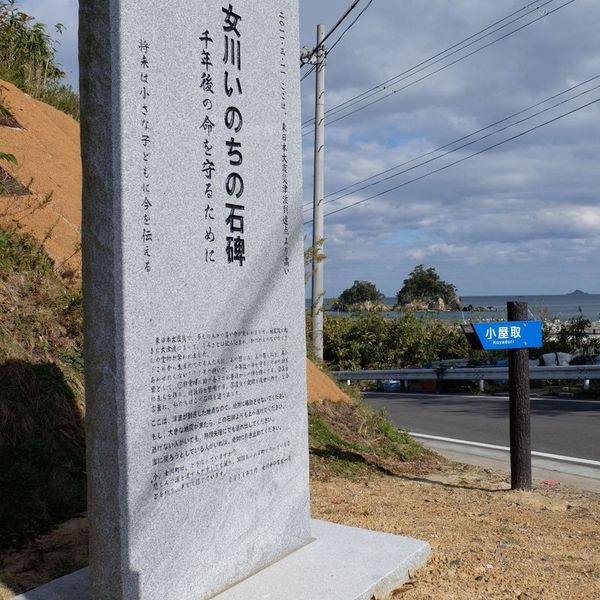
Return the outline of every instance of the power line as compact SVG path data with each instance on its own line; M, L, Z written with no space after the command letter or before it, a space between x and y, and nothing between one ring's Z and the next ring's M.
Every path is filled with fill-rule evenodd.
M302 82L316 70L316 66L314 65L312 65L310 69L302 76L300 81Z
M574 2L576 0L569 0L551 11L547 11L542 15L527 23L476 49L437 69L403 86L392 91L385 95L359 107L332 120L327 121L329 125L346 118L363 110L420 82L448 68L493 45L518 32ZM311 132L310 131L303 133L303 136Z
M492 28L506 20L529 8L534 4L538 4L541 0L534 0L520 9L498 20L468 37L441 51L429 58L421 62L407 70L383 82L340 104L335 107L332 107L332 110L348 103L367 94L372 91L377 89L390 83L399 77L425 64L470 40L480 34Z
M361 200L355 202L347 206L337 209L325 214L326 217L343 211L401 188L426 178L488 151L521 137L529 133L559 120L594 104L600 101L600 97L589 102L533 127L494 144L439 168L407 181L388 189ZM311 220L304 222L305 225L311 222Z
M580 83L570 87L543 100L479 129L402 163L398 164L378 173L326 195L325 198L341 195L326 202L331 203L395 177L428 163L448 155L476 142L496 134L559 106L598 89L600 85L593 87L543 110L537 112L524 119L512 123L504 127L445 153L426 161L357 189L353 189L362 184L382 176L404 166L448 148L475 135L527 112L563 95L600 78L599 74ZM305 208L312 204L304 204Z
M457 59L393 91L360 107L327 122L328 124L332 124L346 118L371 106L428 78L471 56L504 39L516 33L559 10L576 1L574 0L569 0L553 10L545 12L544 14L529 22L480 47ZM301 134L304 136L311 132L310 131Z
M358 15L352 22L342 33L339 37L334 43L328 51L328 55L336 47L343 37L354 25L372 4L373 0L369 0L368 4L366 6ZM316 67L315 65L312 65L310 69L302 76L300 81L302 82L306 79L315 71ZM308 56L307 62L312 57L316 49ZM300 66L302 67L307 63L304 63ZM322 43L318 46L321 47Z
M355 0L346 11L340 18L331 30L325 36L321 42L311 52L307 58L305 64L309 62L317 51L322 48L327 40L336 30L348 16L356 7L361 0Z
M386 90L391 82L398 83L410 78L423 71L470 47L488 37L537 11L556 0L546 0L544 3L507 23L465 45L463 43L482 32L470 37L427 60L422 62L375 87L330 109L326 114L330 116L337 114L378 94ZM514 34L574 2L576 0L571 0L550 11L546 11L540 16L476 49L437 69L419 78L368 103L329 122L334 123L412 86L424 80ZM309 119L303 123L303 128L309 127L314 123L314 119ZM457 46L463 46L448 54L447 51ZM433 59L443 54L442 58ZM491 26L481 31L487 31ZM501 21L506 20L510 15Z
M324 202L325 205L336 201L353 194L375 186L425 165L442 158L506 130L510 128L525 122L575 99L598 89L600 84L592 88L544 109L540 110L533 114L480 137L439 155L422 162L372 183L366 185L353 191L334 199Z
M360 18L372 4L373 0L369 0L368 4L362 9L362 10L350 24L342 33L339 37L331 46L328 51L329 55L339 43L347 32L353 27Z

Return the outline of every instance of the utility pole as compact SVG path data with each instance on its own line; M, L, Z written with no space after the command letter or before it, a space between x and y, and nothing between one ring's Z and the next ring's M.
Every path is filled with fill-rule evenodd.
M324 126L325 110L325 65L326 51L323 45L325 37L325 25L319 24L317 28L317 45L314 51L316 70L315 113L313 208L312 265L312 296L311 300L312 316L312 340L315 353L319 359L323 360L323 315L324 285L323 263L324 231L323 205L324 191L324 178L325 130Z

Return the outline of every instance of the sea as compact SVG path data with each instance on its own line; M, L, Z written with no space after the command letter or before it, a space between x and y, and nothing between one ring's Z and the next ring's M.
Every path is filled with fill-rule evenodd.
M447 321L480 320L506 320L506 307L508 301L518 301L527 302L531 319L557 319L564 321L581 316L593 322L600 320L600 294L572 293L561 295L491 296L461 296L461 306L466 307L470 305L478 309L474 311L450 311L442 312L428 311L415 313L424 318L434 318ZM326 315L355 316L328 310L331 305L331 299L325 299ZM402 312L391 311L377 313L390 319L399 316ZM385 298L384 303L391 306L395 304L396 298ZM310 311L310 299L306 300L306 308Z

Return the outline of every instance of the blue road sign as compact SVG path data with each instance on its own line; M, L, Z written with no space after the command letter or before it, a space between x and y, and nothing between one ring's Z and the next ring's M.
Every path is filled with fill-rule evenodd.
M491 322L473 323L472 325L482 346L483 350L505 350L541 347L543 345L542 338L542 321L511 321L509 322Z

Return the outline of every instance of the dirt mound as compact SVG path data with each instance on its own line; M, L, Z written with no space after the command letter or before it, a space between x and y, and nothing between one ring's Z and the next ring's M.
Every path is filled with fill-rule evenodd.
M348 395L343 392L331 378L319 369L309 360L307 361L308 404L314 404L319 401L328 400L334 402L341 402L350 403L351 401Z
M18 159L18 165L6 164L2 165L17 181L30 190L31 195L21 196L0 195L0 225L11 226L16 225L35 236L43 245L60 270L79 276L81 269L80 243L81 231L81 173L79 124L69 116L46 104L34 99L11 84L0 80L0 94L2 102L19 126L12 121L0 121L0 150L13 154Z

